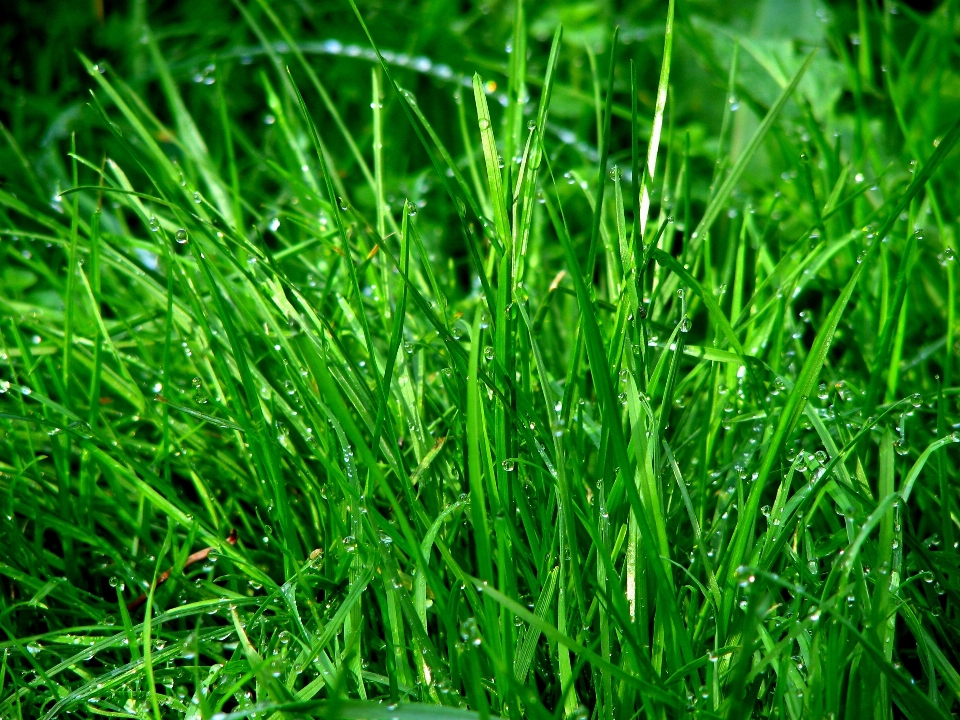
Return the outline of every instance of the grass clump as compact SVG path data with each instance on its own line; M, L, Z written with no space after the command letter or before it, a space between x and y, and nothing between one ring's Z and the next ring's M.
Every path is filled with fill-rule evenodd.
M960 111L953 90L955 1L923 15L897 3L859 11L761 1L748 17L697 14L694 7L630 8L618 32L603 13L559 26L573 11L563 4L451 18L418 8L425 35L450 27L434 58L412 53L377 12L338 15L341 37L317 41L304 29L316 16L243 2L190 56L175 40L199 30L150 28L134 13L133 82L80 54L92 94L72 132L37 154L26 126L5 133L13 166L0 193L0 374L0 591L0 716L475 718L951 717L959 699L956 477L956 155ZM471 59L448 64L478 26Z

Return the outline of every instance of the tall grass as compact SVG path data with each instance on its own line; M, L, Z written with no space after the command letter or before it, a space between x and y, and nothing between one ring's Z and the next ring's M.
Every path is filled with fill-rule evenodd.
M924 17L898 5L861 3L855 42L824 12L819 46L739 35L710 42L710 25L671 2L659 11L655 69L611 28L600 54L559 26L548 44L533 40L525 5L513 6L506 64L452 69L438 60L399 54L351 1L353 27L368 45L307 41L287 12L237 0L235 42L198 73L199 101L145 24L137 52L156 80L141 91L81 54L98 132L42 166L5 133L23 166L0 192L0 492L0 717L629 718L948 718L960 701L956 481L956 190L955 1ZM718 130L707 140L689 68L695 59L726 93ZM350 61L350 85L331 84L323 57ZM256 119L240 116L238 88L258 94Z

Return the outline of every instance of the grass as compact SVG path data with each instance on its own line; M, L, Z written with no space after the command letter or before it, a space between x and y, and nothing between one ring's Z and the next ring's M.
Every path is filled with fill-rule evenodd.
M897 3L826 6L768 0L737 10L696 4L496 5L466 9L285 5L236 1L235 7L147 19L145 4L103 22L136 42L116 42L113 64L80 53L47 94L48 122L6 98L0 228L0 717L260 718L949 718L960 708L960 560L957 504L956 261L958 117L954 0L923 13ZM34 51L38 68L57 67L62 47Z

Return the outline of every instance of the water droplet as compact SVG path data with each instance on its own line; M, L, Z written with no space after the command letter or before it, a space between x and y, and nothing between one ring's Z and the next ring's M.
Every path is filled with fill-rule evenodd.
M177 230L175 237L177 243L181 244L185 244L187 241L187 235L186 230L182 228Z
M469 617L460 624L460 634L462 639L476 647L482 645L482 639L479 632L477 621L473 617Z
M490 121L486 118L481 118L479 121L479 126L481 130L487 130L490 126Z
M160 225L158 220L155 216L151 215L149 219L149 228L151 232L158 232L160 228Z

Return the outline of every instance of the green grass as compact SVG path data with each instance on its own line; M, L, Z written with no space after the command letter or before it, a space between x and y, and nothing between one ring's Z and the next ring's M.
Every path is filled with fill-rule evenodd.
M60 67L57 84L23 85L48 105L18 106L4 80L0 266L0 717L265 718L949 718L960 709L960 536L957 499L956 260L960 103L955 0L924 14L897 3L820 4L770 0L728 9L706 3L489 5L481 7L238 3L148 19L146 4L104 20L113 63L82 53L62 65L63 46L33 50L37 69Z

